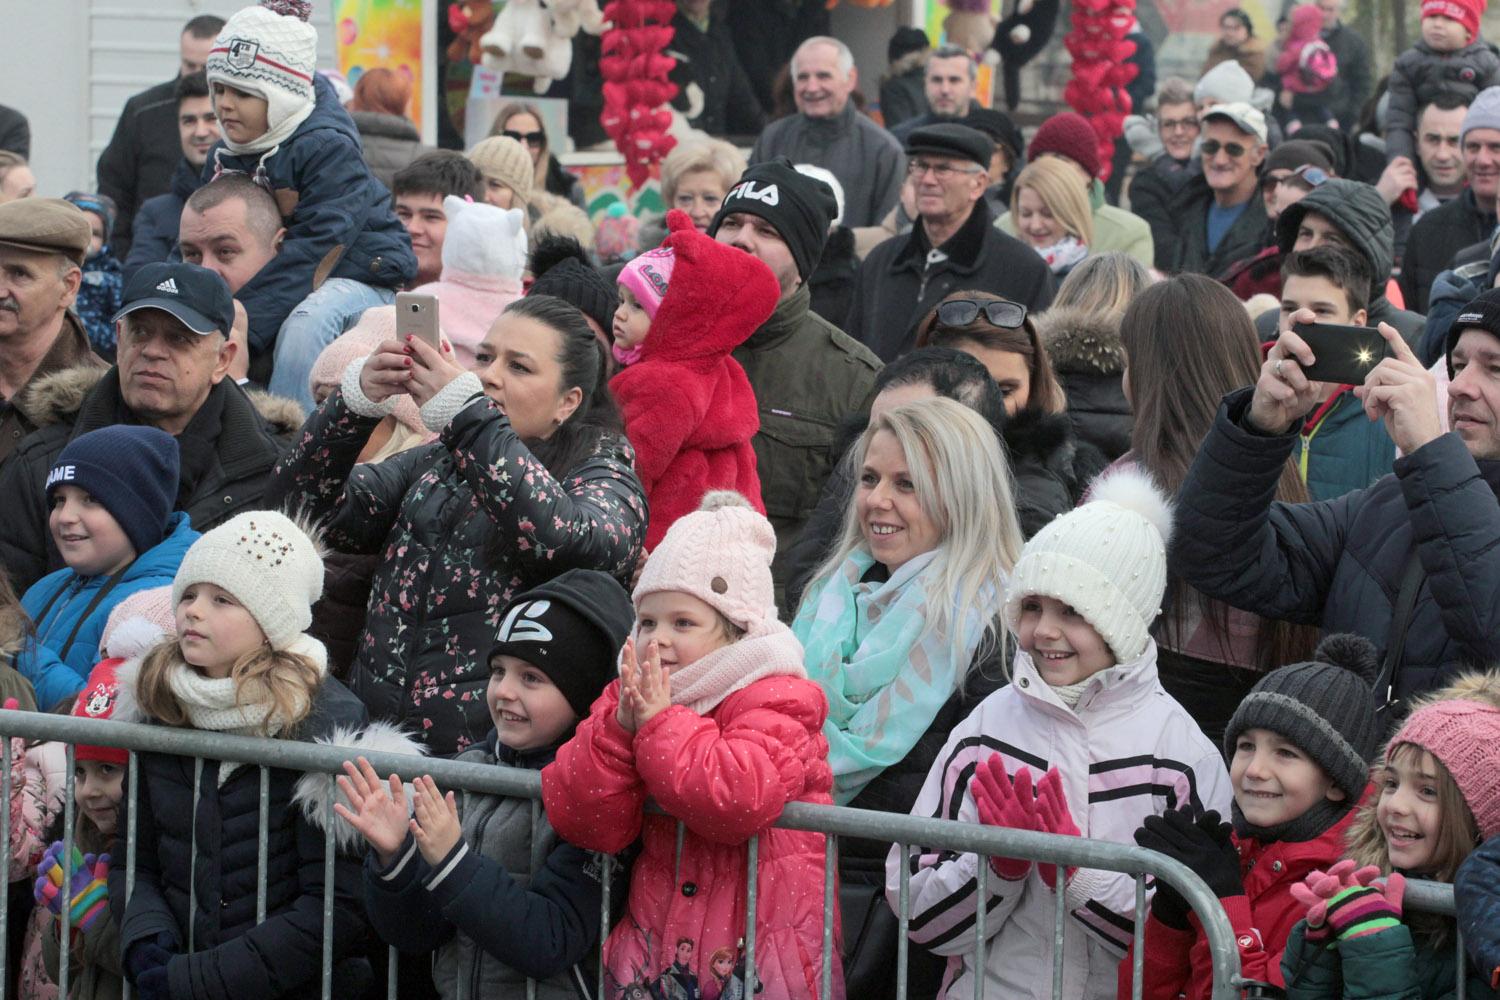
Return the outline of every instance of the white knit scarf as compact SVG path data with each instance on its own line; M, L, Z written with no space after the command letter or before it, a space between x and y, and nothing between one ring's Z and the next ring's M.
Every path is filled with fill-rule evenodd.
M774 676L807 677L801 645L786 625L772 617L755 625L737 640L675 670L671 676L672 704L684 706L701 715L709 713L726 697L762 678Z

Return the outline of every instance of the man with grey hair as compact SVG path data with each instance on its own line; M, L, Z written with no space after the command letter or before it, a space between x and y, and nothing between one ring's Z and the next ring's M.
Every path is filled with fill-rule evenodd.
M897 203L905 176L905 164L901 146L890 134L858 111L850 99L858 80L852 54L844 43L828 36L814 36L801 43L790 62L797 113L769 125L756 143L749 159L752 165L783 156L795 163L810 163L825 168L835 175L845 190L844 224L852 228L877 225Z
M977 71L977 64L967 51L958 46L946 45L933 51L928 59L924 80L924 92L929 108L928 112L903 122L890 130L893 136L903 144L914 130L945 121L958 121L980 106L974 99Z

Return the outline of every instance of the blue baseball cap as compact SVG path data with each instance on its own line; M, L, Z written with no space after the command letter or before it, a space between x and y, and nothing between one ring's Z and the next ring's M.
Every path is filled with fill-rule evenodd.
M167 312L193 332L202 335L218 333L228 337L234 321L234 308L232 296L226 284L218 274L199 266L185 263L153 263L142 267L126 284L123 291L123 306L112 319L117 320L133 312L145 309L157 309Z

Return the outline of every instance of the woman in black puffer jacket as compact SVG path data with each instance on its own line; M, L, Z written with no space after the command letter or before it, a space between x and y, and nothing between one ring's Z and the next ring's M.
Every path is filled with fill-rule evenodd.
M496 322L481 346L475 371L466 372L424 342L392 343L345 373L342 384L309 419L297 446L279 463L266 502L303 509L324 521L328 543L346 553L382 553L349 683L377 719L410 724L433 754L452 755L480 739L491 726L483 695L489 674L486 656L503 610L513 595L570 568L595 568L627 581L640 554L647 516L644 495L608 389L604 352L578 309L550 296L531 296L514 302ZM393 396L404 392L421 404L423 420L440 440L373 466L356 466L356 457Z

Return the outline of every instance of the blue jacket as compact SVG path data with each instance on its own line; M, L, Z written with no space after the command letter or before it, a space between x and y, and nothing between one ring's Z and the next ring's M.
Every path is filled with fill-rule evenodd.
M1454 881L1456 911L1459 928L1472 963L1484 977L1492 982L1500 982L1500 834L1489 838L1461 864Z
M409 284L416 278L417 264L408 234L393 212L390 193L370 172L364 160L357 128L326 79L316 79L316 108L285 142L267 154L234 155L221 142L212 152L202 174L206 183L220 170L242 171L254 177L263 168L282 213L287 235L279 253L239 290L236 296L249 314L249 344L257 354L271 350L282 324L295 307L314 290L314 277L328 260L336 260L327 276L353 279L377 287L398 288Z
M1316 501L1331 500L1356 490L1362 490L1391 472L1395 456L1395 447L1382 422L1369 420L1359 400L1347 389L1329 400L1330 410L1309 431L1310 417L1295 441L1294 458L1301 470L1311 498Z
M170 585L189 547L199 537L185 513L177 512L169 516L167 534L163 541L139 556L126 570L120 582L95 604L95 598L109 581L107 576L82 577L66 567L42 578L25 592L21 605L36 624L35 637L16 658L16 668L34 685L38 706L47 709L80 692L99 657L99 647L109 614L118 603L138 591Z
M124 263L124 280L128 281L143 265L171 260L177 247L182 210L188 198L204 184L205 180L184 158L179 163L172 177L170 191L149 199L142 204L134 220L129 254Z

